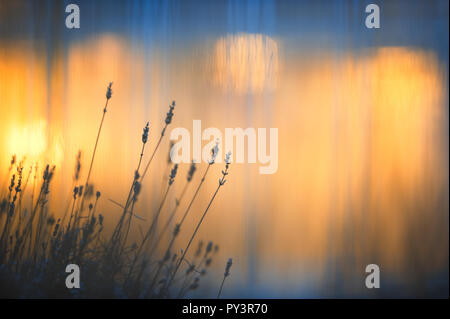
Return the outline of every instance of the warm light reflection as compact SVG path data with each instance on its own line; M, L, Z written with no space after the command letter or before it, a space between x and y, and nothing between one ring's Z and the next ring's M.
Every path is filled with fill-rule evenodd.
M17 125L11 127L10 132L8 154L14 154L21 158L26 157L30 157L36 159L44 153L47 149L47 142L45 134L46 130L46 122L42 120L36 122L29 126L23 126Z
M27 167L36 164L41 167L47 164L60 165L64 156L63 143L61 131L62 121L52 121L51 125L48 125L48 118L54 118L61 119L59 103L62 92L52 93L52 100L47 104L48 93L46 83L44 56L37 53L31 53L30 49L25 43L20 43L0 52L0 94L1 100L0 109L2 128L0 132L0 139L2 147L2 155L0 159L0 164L9 163L12 155L16 155L19 161L26 160L22 163ZM51 110L47 111L46 105L50 105ZM56 67L54 76L57 78Z
M41 167L47 164L55 165L59 167L64 157L63 148L63 142L61 136L55 137L50 136L46 121L41 119L29 125L12 124L7 132L7 140L5 153L9 160L13 154L20 160L25 160L24 162L27 166L37 164Z
M385 273L405 274L426 280L425 272L442 267L448 258L448 227L442 222L448 215L447 174L444 119L444 83L439 64L433 54L401 48L384 48L367 52L360 56L349 54L336 60L330 54L310 60L306 57L296 60L284 78L277 105L288 105L296 100L294 108L277 108L275 123L282 127L280 139L280 171L274 182L273 218L277 222L268 242L273 250L282 251L281 258L295 266L292 255L300 259L307 259L317 267L321 264L341 279L345 272L351 277L374 258L383 264ZM342 262L346 265L333 264L331 260Z
M279 65L278 48L277 42L269 36L260 34L249 34L241 33L220 38L216 43L213 54L213 79L214 84L225 89L239 93L254 92L261 92L264 90L273 90L276 86Z

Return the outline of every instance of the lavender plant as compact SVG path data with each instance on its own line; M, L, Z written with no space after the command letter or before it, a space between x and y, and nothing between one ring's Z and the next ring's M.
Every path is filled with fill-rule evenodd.
M138 163L124 204L116 203L122 212L111 232L104 231L104 212L100 211L98 204L102 200L101 193L91 182L95 158L108 105L112 95L112 81L107 87L105 104L89 165L85 182L81 185L82 167L81 151L77 154L72 183L67 189L71 197L56 219L49 211L53 178L57 167L47 165L41 172L36 162L25 169L25 158L20 161L13 155L8 170L8 179L0 191L0 297L34 297L47 298L51 297L110 298L182 298L199 287L200 279L206 275L219 246L210 243L203 249L202 240L191 260L188 253L197 233L219 190L225 183L230 163L230 154L225 159L226 165L217 187L180 256L172 252L177 237L182 228L218 153L218 144L213 148L211 159L201 177L194 194L184 211L169 240L164 241L164 235L175 217L190 184L194 181L197 168L194 163L190 165L185 183L173 209L167 213L165 209L168 196L177 178L179 167L176 163L170 171L162 196L140 241L134 242L130 235L134 226L142 227L145 220L140 220L138 226L133 222L135 206L141 196L145 196L143 181L161 144L167 127L173 121L175 102L170 104L160 136L142 172L141 170L150 136L150 125L148 121L143 128ZM64 268L70 263L77 264L83 271L83 281L80 289L66 289ZM161 222L161 215L166 217L163 227L157 227ZM230 265L220 287L219 296L225 279L228 275ZM31 190L27 186L31 178L32 182ZM154 252L165 252L161 257ZM30 205L24 205L28 199Z

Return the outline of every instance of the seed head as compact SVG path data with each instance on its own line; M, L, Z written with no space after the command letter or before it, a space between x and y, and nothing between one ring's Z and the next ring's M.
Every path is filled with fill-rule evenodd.
M47 219L47 224L51 226L55 223L55 218L53 216L49 216Z
M173 115L174 115L173 111L175 107L175 100L174 102L173 100L171 105L169 105L169 111L166 115L165 123L167 124L167 125L171 123Z
M175 228L174 229L173 236L175 237L179 234L180 228L180 224L176 224Z
M11 180L9 188L9 190L11 193L15 185L15 174L13 174Z
M172 185L174 181L174 179L176 175L178 167L178 163L177 165L176 163L171 171L169 178L169 185Z
M196 166L193 160L192 162L188 173L187 180L189 182L191 181L196 170Z
M201 239L200 242L199 242L197 250L195 254L196 257L200 256L203 246L203 242Z
M147 122L147 123L143 130L142 139L143 144L145 144L148 140L149 126L149 122Z
M78 193L78 187L74 187L73 193L73 197L75 200Z
M57 224L56 224L54 229L53 236L54 237L56 236L60 225L60 219L58 219Z
M92 184L88 184L84 192L85 192L85 196L88 198L92 197L94 190L94 185Z
M196 290L199 286L198 281L199 283L199 277L196 277L194 280L194 281L189 287L190 290Z
M219 150L218 143L219 145L219 139L217 139L216 142L215 146L212 148L211 153L211 158L209 162L209 164L214 164L216 158L218 154Z
M49 165L47 164L43 174L43 180L46 181L49 176Z
M133 188L134 190L134 195L133 197L134 201L137 201L137 196L139 195L141 188L141 183L137 181L135 181L134 184Z
M228 164L232 163L231 162L231 154L232 154L230 150L226 155L225 159L225 163Z
M76 158L75 172L74 177L74 179L76 182L79 178L81 169L81 151L79 151Z
M208 243L206 249L206 253L205 255L209 254L211 251L213 247L213 242L211 241L209 242Z
M229 173L228 174L228 169L230 164L230 160L231 152L228 152L225 159L226 165L225 164L226 169L224 170L222 170L222 176L219 180L219 184L220 186L224 185L226 181L226 177Z
M191 264L186 271L186 275L187 274L191 273L195 268L195 265Z
M226 265L224 276L226 277L230 275L230 269L232 265L232 258L229 258Z
M110 99L112 95L112 91L111 87L113 82L110 82L107 88L106 97L108 100Z

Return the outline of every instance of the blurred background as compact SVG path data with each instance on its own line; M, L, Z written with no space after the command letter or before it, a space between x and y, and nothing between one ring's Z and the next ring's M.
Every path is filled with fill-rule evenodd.
M150 149L156 145L170 101L177 100L174 119L168 130L182 126L192 132L192 120L202 120L202 128L278 128L278 171L271 175L259 175L259 164L232 164L229 177L200 228L198 239L213 241L221 246L209 277L212 294L217 290L228 256L233 258L232 276L226 282L222 297L448 297L449 206L448 151L448 45L449 1L255 1L235 0L199 1L0 1L0 178L4 184L11 155L26 159L25 167L50 163L57 165L49 210L57 217L70 200L76 155L81 149L84 180L103 108L107 83L113 81L113 96L109 104L91 179L103 196L98 208L105 216L105 224L112 226L122 211L108 199L124 203L140 153L142 127L150 120ZM147 219L157 205L167 182L169 141L166 137L144 183L135 212ZM179 242L187 239L216 187L223 164L216 164L209 174ZM368 29L364 26L366 5L373 2L380 5L381 29ZM81 29L65 28L65 6L72 2L80 6ZM365 288L366 264L377 263L381 270L381 289ZM165 210L174 206L184 184L189 164L182 164ZM185 207L206 166L202 163L181 207ZM148 222L135 220L133 231L147 227Z

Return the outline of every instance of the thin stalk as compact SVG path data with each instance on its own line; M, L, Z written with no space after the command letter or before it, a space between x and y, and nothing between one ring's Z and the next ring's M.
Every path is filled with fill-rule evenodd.
M180 203L184 196L186 192L188 185L189 187L189 182L186 182L179 199L176 200L176 205L169 216L169 218L166 223L163 227L161 231L158 235L157 239L152 248L150 254L150 256L156 247L157 247L165 232L168 228L175 215Z
M125 217L128 211L129 206L131 202L133 190L134 185L137 180L136 177L136 173L135 176L131 185L130 188L121 218L118 223L115 229L111 238L111 242L113 245L115 241L119 235L121 231ZM137 168L135 172L138 173L141 165L145 147L146 143L143 143L142 146L141 150L140 157ZM130 211L130 219L128 223L129 224L128 231L131 223L132 211ZM127 230L127 234L128 236L128 232Z
M183 253L181 257L177 264L169 282L168 283L167 288L169 287L175 276L190 247L203 221L217 194L219 190L223 185L224 184L220 183L213 195L206 209L203 214L194 231L186 247L183 252Z
M223 279L217 296L217 299L219 299L221 294L224 283L226 279L230 274L230 270L232 265L232 260L233 259L229 258L226 265Z
M212 163L209 163L207 167L197 188L195 193L194 193L193 197L190 202L179 224L180 226L181 227L189 212L193 203L195 200L198 194L201 187L205 180L207 174Z
M107 110L108 102L109 102L109 98L107 96L103 112L103 113L99 128L98 130L93 152L88 172L84 189L87 190L88 185L92 170L95 157L99 139L104 121ZM81 203L81 211L83 208L85 195L84 194Z
M217 299L219 299L223 288L224 283L226 279L226 276L224 276L220 286L219 293L218 291Z
M143 248L144 247L146 242L152 233L153 229L156 224L157 220L159 216L169 191L172 184L169 184L162 200L158 210L153 219L151 225L142 240L141 244L138 249L135 256L133 263L131 265L126 281L127 282L133 271L135 265Z
M194 265L194 269L188 274L187 274L183 283L181 286L180 291L177 296L177 299L184 298L189 289L191 278L195 273L201 274L201 271L196 270L198 269L201 270L203 266L203 265L206 261L207 257L209 256L209 252L208 252L204 254L199 263L196 267L194 262L193 260L190 264L187 260L184 261L190 265Z
M192 205L195 200L204 181L211 165L213 164L211 162L207 167L195 192L180 222L178 227L181 228L182 225L186 217L189 212ZM174 233L166 251L165 255L164 256L168 254L172 248L173 245L176 238L176 234ZM160 263L152 281L153 282L155 281L159 274L162 268L163 264L164 263Z
M33 179L34 179L33 183L33 187L31 197L30 208L30 212L31 212L33 208L34 196L35 192L37 175L37 171L38 167L36 163L35 168L35 173Z
M143 241L142 241L140 249L141 248L142 248L152 233L153 232L153 228L155 227L160 214L163 206L167 197L168 193L170 189L171 185L168 185L167 189L164 195L158 210L153 219L152 222L151 227L150 225L149 229L144 237Z
M153 159L160 145L165 133L166 127L167 129L168 124L165 124L165 125L161 133L160 137L154 150L148 162L147 163L143 173L141 177L140 178L141 182L142 182L146 174Z
M71 231L70 230L71 224L74 214L74 210L76 202L76 197L74 197L71 211L70 218L68 223L67 232Z

